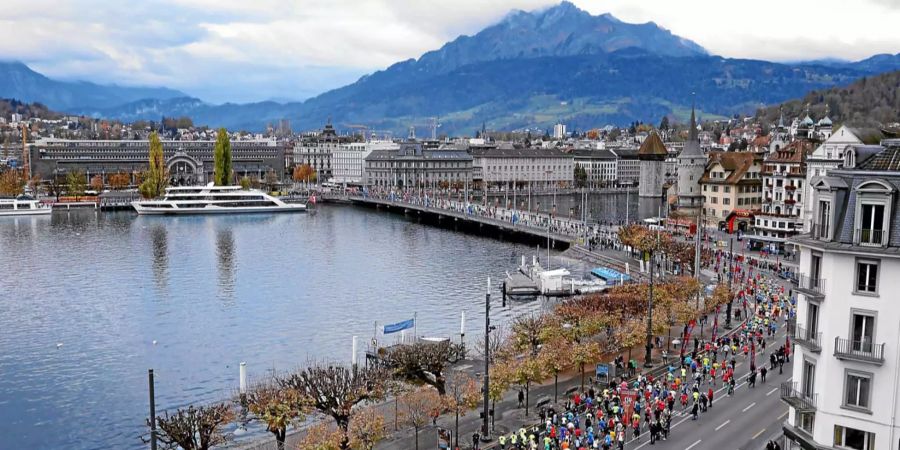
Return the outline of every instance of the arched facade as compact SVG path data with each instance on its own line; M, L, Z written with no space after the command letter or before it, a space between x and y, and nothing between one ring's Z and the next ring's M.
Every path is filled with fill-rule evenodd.
M171 185L176 186L204 184L205 180L203 162L196 159L184 152L178 151L166 161L166 165L169 175L169 181Z

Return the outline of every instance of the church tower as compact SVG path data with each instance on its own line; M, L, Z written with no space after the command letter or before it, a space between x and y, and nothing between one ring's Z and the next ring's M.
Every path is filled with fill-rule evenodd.
M663 192L662 187L665 180L665 163L668 153L660 137L656 131L652 131L642 144L639 150L638 155L640 169L639 186L639 197L663 197Z
M695 217L699 214L702 202L702 195L699 182L703 175L707 164L707 158L700 147L694 108L692 107L689 135L687 142L677 159L678 173L678 192L677 211L679 215L684 216Z

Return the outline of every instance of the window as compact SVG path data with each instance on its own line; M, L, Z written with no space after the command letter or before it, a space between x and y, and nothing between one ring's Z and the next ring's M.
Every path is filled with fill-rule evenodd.
M882 245L884 233L883 234L884 215L885 209L884 205L878 204L861 204L861 210L859 242L861 244Z
M731 191L730 186L725 186L724 188L724 192L726 193L730 193Z
M831 201L819 201L819 209L818 232L815 237L825 239L830 239L831 209Z
M845 407L863 409L867 411L871 409L871 396L872 374L852 371L848 370L845 377L845 393L843 405Z
M723 200L723 204L726 205L730 205L730 198L725 197Z
M851 349L857 352L870 353L874 351L873 345L874 339L875 316L867 313L853 313L851 324Z
M875 434L852 428L834 425L834 445L840 448L859 450L875 450Z
M877 287L878 269L879 265L877 261L871 260L857 260L857 275L856 292L866 294L877 294Z
M808 398L814 398L815 364L808 360L804 360L803 363L802 382L801 387L803 395Z

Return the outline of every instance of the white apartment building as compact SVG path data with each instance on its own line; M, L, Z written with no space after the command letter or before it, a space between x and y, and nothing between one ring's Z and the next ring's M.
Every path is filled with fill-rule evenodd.
M803 140L797 140L775 151L766 156L763 166L763 203L762 210L755 218L756 235L751 238L783 248L785 239L802 231L801 212L805 198L803 191L806 180L806 158L812 149L812 142Z
M841 126L832 134L808 156L807 161L806 182L802 192L804 197L810 198L812 191L811 183L813 178L826 175L829 170L840 166L843 162L845 149L853 145L859 145L863 143L852 130L845 126ZM812 202L806 202L801 212L801 219L804 225L804 231L809 231L812 223Z
M614 186L616 182L618 157L609 150L599 150L575 149L573 153L575 165L584 168L587 176L586 183L587 187L594 188Z
M553 132L553 138L556 139L564 139L566 136L566 125L561 123L558 123L554 125Z
M814 205L811 232L790 238L800 251L800 271L796 323L791 331L795 342L793 381L781 385L781 398L790 406L788 418L783 424L784 434L806 449L900 450L900 331L900 296L900 211L897 206L900 195L900 140L882 142L888 147L863 161L854 161L847 167L831 169L827 176L813 178Z
M574 181L574 155L555 149L531 148L514 148L509 145L497 148L470 148L473 159L475 181L481 181L491 189L499 188L516 185L520 188L530 188L536 190L571 187Z
M390 141L372 140L373 141L361 142L342 143L333 153L331 157L332 169L333 176L331 181L335 183L349 185L363 185L365 181L365 158L369 156L373 150L384 150L399 149L399 144Z

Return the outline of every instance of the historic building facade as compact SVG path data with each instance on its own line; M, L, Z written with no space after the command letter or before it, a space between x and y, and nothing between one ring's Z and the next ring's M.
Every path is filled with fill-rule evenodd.
M642 144L638 152L638 158L640 162L640 170L639 193L640 197L663 197L663 185L666 178L665 171L668 152L659 135L654 131L649 134Z
M83 172L89 178L98 174L106 178L109 174L124 173L132 175L132 185L137 175L148 169L149 140L83 140L41 139L30 146L33 173L45 179L77 171ZM212 180L214 168L213 152L215 140L193 141L175 141L163 140L162 145L171 184L180 185L203 184ZM271 170L280 178L284 172L284 146L275 139L267 140L231 140L233 168L236 177L246 176L262 179Z
M692 107L689 135L688 139L677 158L677 169L678 189L677 212L680 217L695 217L700 214L703 197L700 187L700 182L707 164L707 158L700 147L694 110Z
M472 182L473 157L465 151L457 149L426 149L422 142L409 140L399 144L399 149L389 149L373 150L365 159L365 184L369 187L411 189L438 186L442 183L461 186Z

